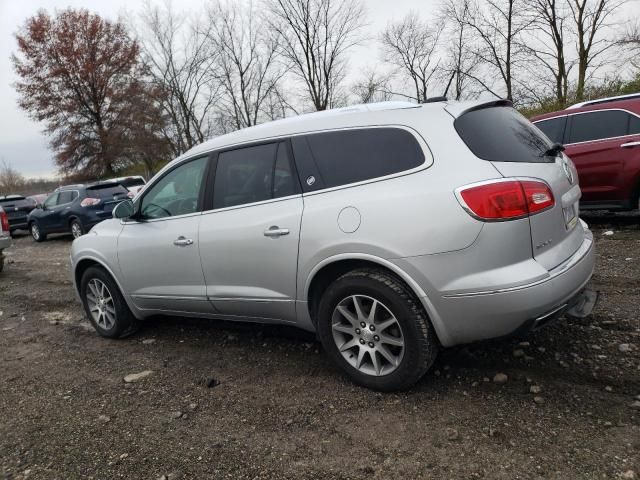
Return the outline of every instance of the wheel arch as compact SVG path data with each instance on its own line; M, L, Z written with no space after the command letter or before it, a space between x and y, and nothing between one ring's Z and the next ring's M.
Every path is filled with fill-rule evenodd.
M109 274L116 284L127 304L132 312L137 312L137 310L130 302L119 280L110 267L95 257L83 257L76 261L73 272L75 289L78 296L80 299L80 283L83 275L89 267L96 266L102 268Z
M382 258L366 254L343 254L328 258L316 265L309 274L306 282L302 299L307 301L307 311L315 328L316 324L316 314L320 298L331 282L349 271L360 268L373 268L385 271L404 283L420 302L424 308L435 329L438 339L441 335L439 318L422 287L409 275L396 265Z

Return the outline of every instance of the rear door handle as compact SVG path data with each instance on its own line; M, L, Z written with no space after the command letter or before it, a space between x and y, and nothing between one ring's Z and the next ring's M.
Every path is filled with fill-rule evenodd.
M264 236L269 237L278 237L290 234L289 229L284 228L280 228L277 226L273 226L268 229L264 231Z
M620 145L621 148L630 148L638 146L640 146L640 141L635 141L626 143Z
M173 244L177 246L188 246L193 244L193 240L191 239L186 238L183 236L181 236L174 240Z

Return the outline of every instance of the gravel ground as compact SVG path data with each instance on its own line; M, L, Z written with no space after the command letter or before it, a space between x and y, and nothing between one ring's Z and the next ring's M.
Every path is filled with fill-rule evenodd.
M496 478L640 478L640 220L639 216L589 216L597 242L597 269L591 285L602 294L593 315L584 321L564 320L527 337L479 343L442 351L436 365L414 389L401 394L381 394L354 386L330 364L313 337L293 329L224 322L172 318L149 321L139 333L125 340L111 341L98 337L88 324L72 290L68 269L69 237L59 237L38 245L26 236L16 238L0 281L0 473L5 479L36 478L154 479L253 478L337 479L344 478ZM125 375L149 371L149 375L131 383L124 382Z

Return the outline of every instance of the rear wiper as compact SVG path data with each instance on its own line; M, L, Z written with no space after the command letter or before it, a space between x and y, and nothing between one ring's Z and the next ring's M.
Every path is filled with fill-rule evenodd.
M557 156L562 152L565 150L565 146L560 143L552 143L554 144L541 155L542 156Z

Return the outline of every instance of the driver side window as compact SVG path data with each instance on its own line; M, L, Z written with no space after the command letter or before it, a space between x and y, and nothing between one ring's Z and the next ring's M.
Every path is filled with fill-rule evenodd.
M160 179L142 198L140 212L144 218L153 219L169 217L197 212L201 186L208 159L207 157L202 157L179 166Z
M47 198L43 204L45 208L50 208L56 205L59 194L58 193L54 193Z

